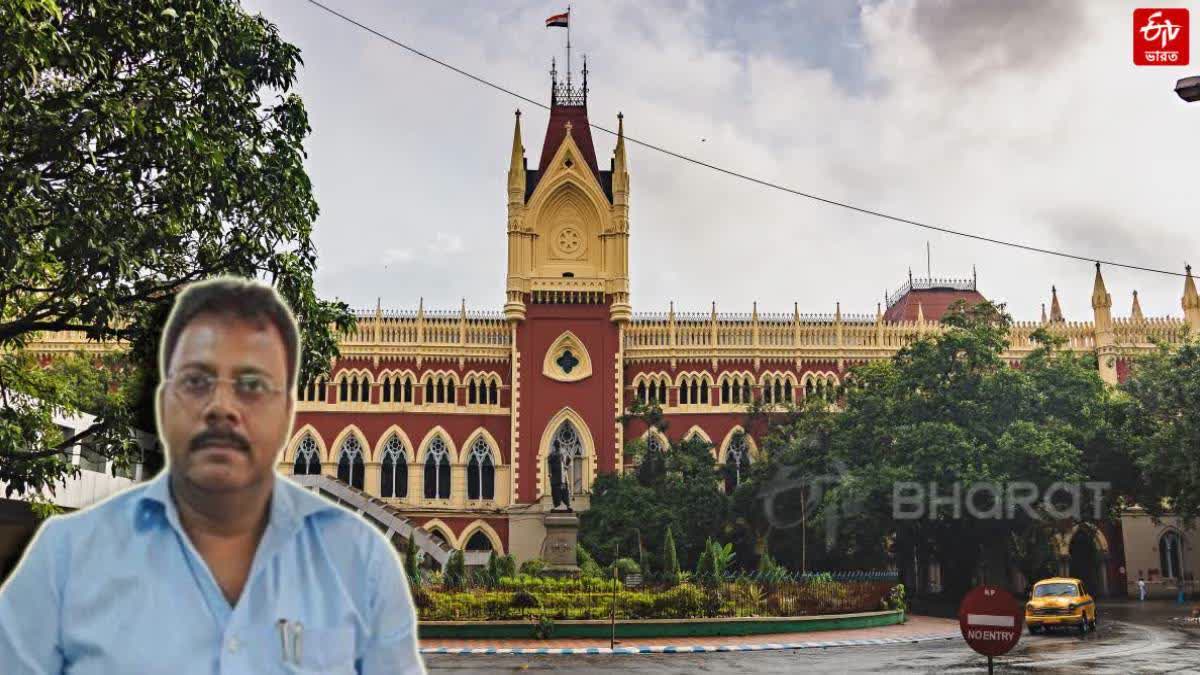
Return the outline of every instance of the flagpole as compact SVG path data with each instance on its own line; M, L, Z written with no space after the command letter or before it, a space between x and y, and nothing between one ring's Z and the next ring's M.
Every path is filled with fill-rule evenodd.
M570 17L569 19L570 6L567 7L567 42L566 46L567 58L567 81L568 89L569 91L571 80L570 52L571 48L570 39Z

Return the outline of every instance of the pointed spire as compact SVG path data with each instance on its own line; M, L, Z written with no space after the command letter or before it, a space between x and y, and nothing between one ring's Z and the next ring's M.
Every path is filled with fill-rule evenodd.
M464 319L466 316L465 297L461 300L460 314Z
M1047 323L1047 318L1046 307L1045 303L1041 303L1041 323Z
M1052 294L1050 316L1050 322L1062 322L1064 319L1055 286L1052 286Z
M841 321L842 317L840 309L840 301L837 301L835 307L835 320L839 322Z
M1111 296L1107 292L1101 271L1100 262L1095 263L1096 269L1092 299L1092 309L1112 308Z
M376 317L380 317L382 313L381 308L381 297L377 297Z
M1143 313L1140 304L1137 290L1133 290L1133 299L1131 313L1131 318L1136 321L1143 321L1144 319Z
M419 300L418 315L419 319L424 317L423 297L422 296Z
M711 316L713 321L715 321L717 317L717 312L716 303L714 300L712 303Z
M757 303L755 300L752 305L752 320L756 321L758 320Z
M925 319L923 311L923 304L918 300L917 311L917 322L924 323Z
M1186 273L1184 293L1182 299L1182 305L1184 310L1200 310L1200 294L1198 294L1194 279L1192 275L1192 269L1190 265L1185 266Z
M877 308L876 321L881 323L883 316L882 307L882 303L877 303Z
M520 120L520 109L515 111L514 131L508 178L509 189L523 198L526 187L526 171L524 151L521 133Z
M618 112L618 122L617 141L612 160L612 171L613 191L617 193L627 193L629 186L629 181L623 124L623 114Z
M800 319L800 314L798 310L798 302L794 302L794 309L793 320L798 323Z

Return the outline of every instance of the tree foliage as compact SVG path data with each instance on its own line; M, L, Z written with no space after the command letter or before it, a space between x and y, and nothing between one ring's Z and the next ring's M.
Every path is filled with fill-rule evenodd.
M1163 345L1154 352L1135 360L1131 376L1121 388L1129 396L1129 412L1124 418L1134 463L1142 473L1139 503L1156 517L1171 513L1190 521L1200 515L1200 341L1192 340L1173 348Z
M177 291L190 282L222 274L261 278L275 285L289 302L302 328L304 377L323 371L337 351L334 330L351 328L353 320L344 303L319 300L312 285L317 255L310 237L317 207L304 166L303 140L310 130L304 104L291 90L301 61L298 49L281 38L275 26L261 16L250 16L233 0L202 0L181 4L158 0L28 0L4 3L0 13L0 266L0 388L10 394L0 405L0 478L13 489L52 487L67 471L59 453L76 441L120 459L131 450L131 428L153 429L152 399L159 334ZM130 369L113 371L118 377L86 372L96 361L89 356L37 373L42 364L20 355L19 351L46 331L78 331L89 340L124 343ZM63 439L48 422L54 412L82 410L97 414L97 423L74 439Z

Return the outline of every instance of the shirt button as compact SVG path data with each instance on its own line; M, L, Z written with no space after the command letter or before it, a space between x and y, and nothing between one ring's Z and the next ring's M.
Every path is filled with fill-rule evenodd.
M234 637L229 639L227 646L228 651L232 654L235 654L240 650L241 644L237 638Z

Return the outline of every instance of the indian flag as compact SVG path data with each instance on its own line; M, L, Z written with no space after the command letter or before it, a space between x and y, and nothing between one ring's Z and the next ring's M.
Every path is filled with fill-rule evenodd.
M569 11L565 13L554 15L546 19L546 27L568 27Z

